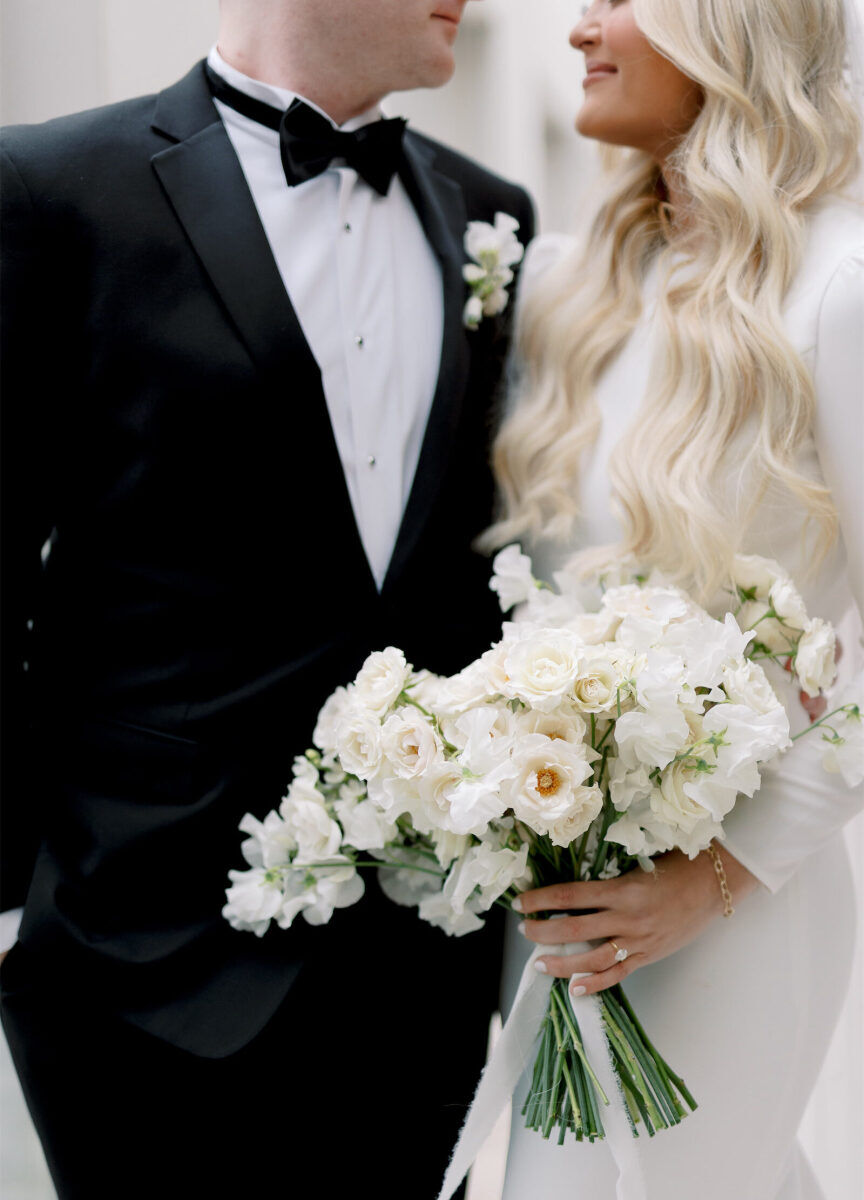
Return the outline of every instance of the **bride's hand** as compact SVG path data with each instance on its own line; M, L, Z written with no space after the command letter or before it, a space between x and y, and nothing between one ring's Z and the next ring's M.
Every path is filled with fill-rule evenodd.
M601 943L588 952L565 957L545 955L536 961L537 970L566 979L575 973L587 973L570 988L575 994L594 993L619 983L638 968L668 956L695 938L711 921L724 912L724 902L711 858L704 852L692 860L678 850L657 858L653 873L637 869L609 881L561 883L521 894L519 911L527 916L564 910L584 910L551 920L525 920L520 929L531 941L545 946L584 941ZM725 849L718 846L733 900L736 904L758 885L757 879ZM628 953L624 961L618 962L612 941Z

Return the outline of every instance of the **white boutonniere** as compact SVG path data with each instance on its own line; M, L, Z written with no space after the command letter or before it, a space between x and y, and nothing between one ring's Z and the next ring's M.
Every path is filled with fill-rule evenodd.
M507 290L514 277L512 268L520 262L524 255L524 248L515 235L520 223L509 215L500 212L495 215L495 225L479 221L469 222L464 241L465 250L473 261L463 266L463 275L471 290L471 295L465 307L463 319L466 328L476 330L484 317L496 316L506 309L509 298Z

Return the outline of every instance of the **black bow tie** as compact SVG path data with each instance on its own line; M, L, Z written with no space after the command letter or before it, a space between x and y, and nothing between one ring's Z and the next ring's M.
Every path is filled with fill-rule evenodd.
M352 132L344 132L335 128L324 116L297 98L285 112L249 96L228 84L207 65L206 73L214 98L253 120L279 132L282 163L289 187L305 182L323 173L335 158L341 158L381 195L386 195L401 160L403 135L407 121L400 118L375 121Z

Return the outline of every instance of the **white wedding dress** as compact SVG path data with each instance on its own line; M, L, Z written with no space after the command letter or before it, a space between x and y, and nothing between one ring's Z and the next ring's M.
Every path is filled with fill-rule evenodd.
M860 789L851 790L821 769L817 734L797 743L751 801L742 800L726 822L728 847L765 885L739 904L731 920L716 920L697 940L670 957L633 973L624 986L651 1038L694 1093L700 1107L677 1128L638 1141L649 1200L820 1200L822 1193L796 1143L796 1131L817 1075L846 991L855 934L855 900L840 828L864 803ZM841 540L814 575L805 575L808 553L802 546L803 511L785 494L765 495L745 550L778 559L800 584L810 615L828 618L842 630L841 683L860 667L864 569L862 478L864 474L864 216L851 203L832 198L810 219L805 257L785 307L786 332L814 374L818 398L816 426L804 450L802 463L830 486L840 514ZM646 282L644 313L623 351L606 372L597 389L603 429L585 467L581 523L573 549L614 541L620 533L611 507L607 463L622 432L636 417L652 356L655 271ZM616 1191L618 1173L607 1145L567 1142L563 1147L525 1130L520 1112L528 1084L523 1076L515 1094L504 1200L628 1200ZM543 287L543 272L569 248L569 239L548 235L531 246L522 288ZM509 1005L530 947L512 931L508 939L504 991ZM808 719L791 688L787 696L793 732L806 727ZM747 482L736 476L728 485L746 501Z

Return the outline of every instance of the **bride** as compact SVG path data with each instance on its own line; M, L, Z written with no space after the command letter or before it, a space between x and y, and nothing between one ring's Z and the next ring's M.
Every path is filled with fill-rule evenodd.
M578 549L596 564L612 552L658 566L725 611L722 590L734 552L776 558L800 584L808 609L843 628L842 677L860 668L860 614L864 606L861 449L864 444L864 215L843 190L854 184L860 125L845 69L848 15L838 0L594 0L572 33L571 42L586 58L585 100L576 123L581 134L623 148L586 249L554 236L535 241L524 270L517 401L499 432L494 454L504 508L490 541L529 543L545 575ZM576 956L544 955L540 967L591 994L622 980L653 1041L685 1077L700 1106L679 1128L638 1142L649 1200L812 1200L821 1193L794 1139L842 1002L854 943L853 896L840 830L862 801L821 769L818 735L802 741L726 821L727 837L718 851L735 912L729 921L713 856L665 855L656 873L526 895L522 911L576 910L556 921L526 921L510 945L505 982L512 988L533 943L594 942L592 951ZM522 1127L516 1091L505 1200L612 1200L618 1173L606 1143L553 1145ZM801 697L784 686L794 733L825 700ZM605 888L597 909L583 889Z

